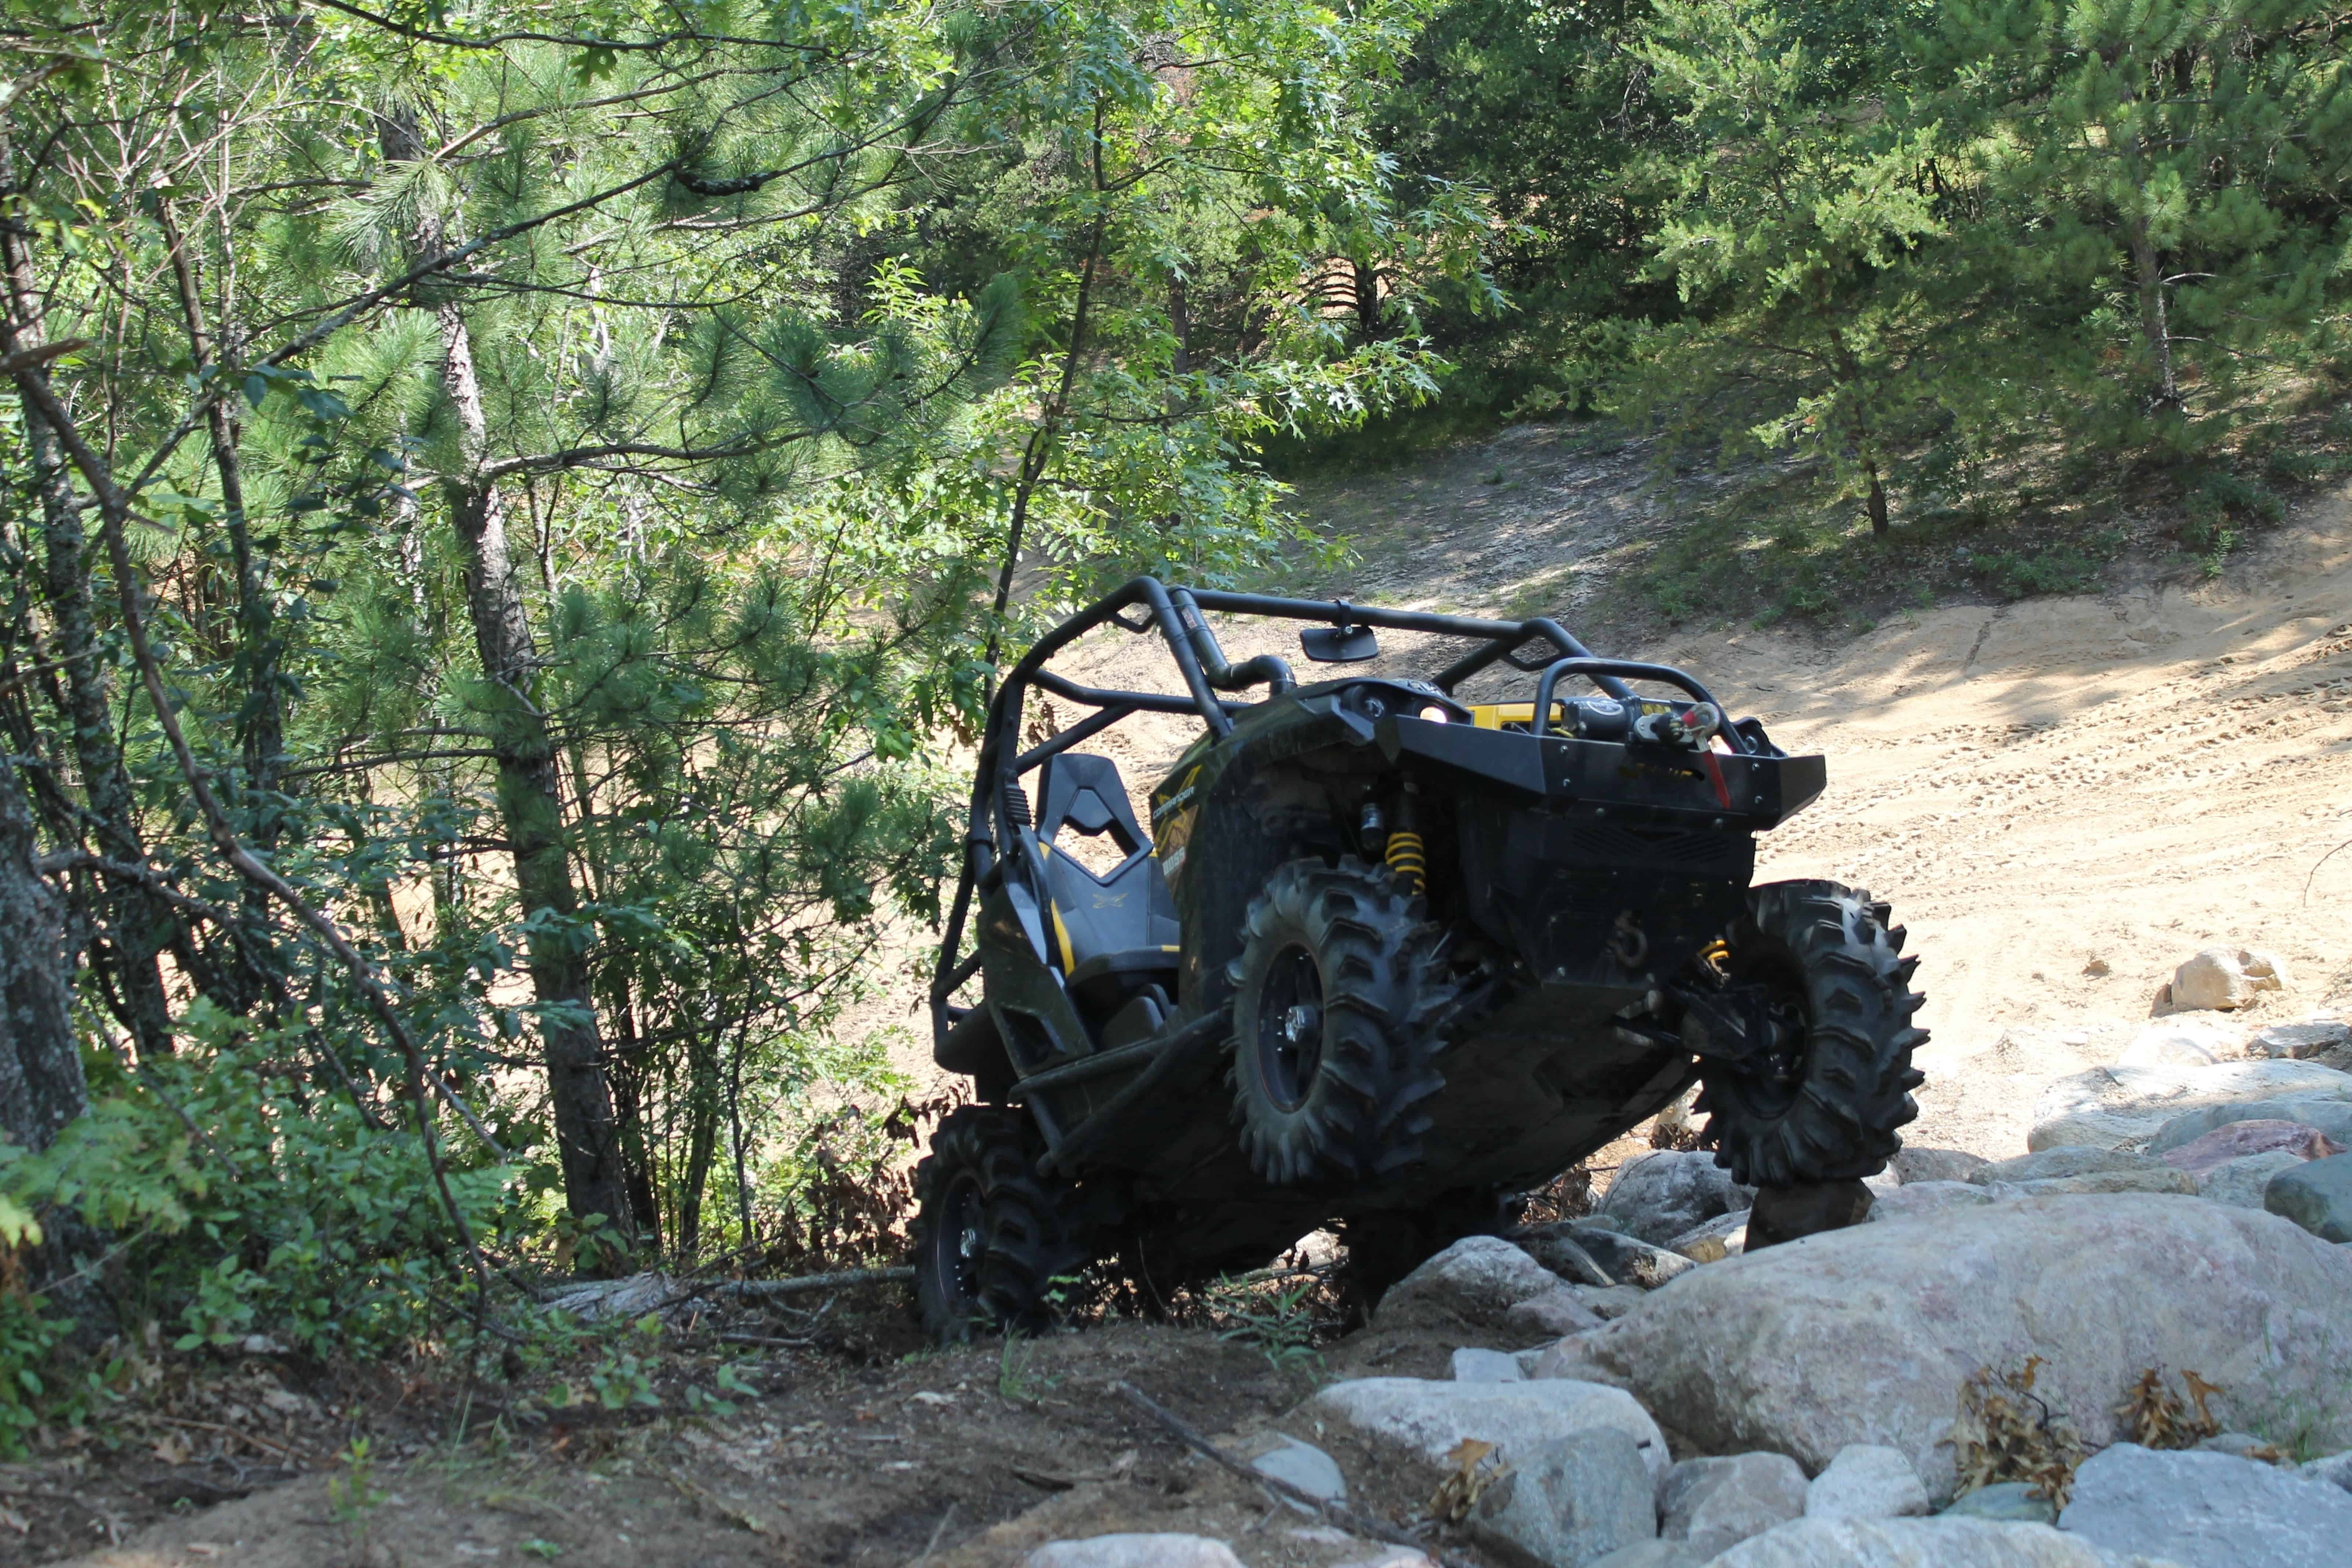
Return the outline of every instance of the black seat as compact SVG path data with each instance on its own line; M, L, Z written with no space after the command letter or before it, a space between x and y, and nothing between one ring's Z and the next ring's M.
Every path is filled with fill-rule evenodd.
M1139 828L1115 763L1106 757L1065 752L1044 763L1036 829L1044 858L1056 958L1076 999L1098 1019L1152 984L1165 984L1176 970L1181 927L1150 840ZM1065 833L1092 837L1108 833L1123 858L1098 876L1076 858Z

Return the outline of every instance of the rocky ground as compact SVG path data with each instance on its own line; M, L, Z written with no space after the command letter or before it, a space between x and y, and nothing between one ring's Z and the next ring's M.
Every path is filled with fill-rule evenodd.
M400 1385L353 1392L267 1354L219 1372L238 1388L122 1447L0 1468L0 1562L182 1568L200 1563L922 1563L927 1568L1582 1564L2343 1564L2352 1550L2352 988L2344 984L2352 870L2343 760L2352 731L2352 506L2326 497L2220 583L2144 582L2103 596L1924 610L1834 647L1785 631L1697 626L1615 651L1684 663L1790 745L1831 756L1830 794L1765 843L1764 877L1828 875L1871 886L1909 926L1933 1030L1919 1123L1858 1225L1748 1250L1752 1203L1704 1157L1624 1144L1603 1156L1598 1212L1517 1236L1465 1242L1387 1297L1369 1327L1307 1353L1281 1335L1120 1322L1026 1344L921 1352L890 1307L842 1301L824 1332L688 1313L673 1335L755 1358L724 1411L665 1387L662 1410L503 1421L460 1443L441 1406L354 1465L348 1437L399 1430ZM1612 542L1655 521L1636 462L1610 453L1511 485L1391 497L1360 581L1452 611L1526 613L1525 584L1542 577L1546 608L1606 605ZM1136 781L1172 752L1174 731L1110 746ZM1108 676L1142 655L1115 639L1078 656ZM1243 626L1227 641L1235 657L1279 647L1273 632ZM1205 1436L1204 1454L1149 1407Z

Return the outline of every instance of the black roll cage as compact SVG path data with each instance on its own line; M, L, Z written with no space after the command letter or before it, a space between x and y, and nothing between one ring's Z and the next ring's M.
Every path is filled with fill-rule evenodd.
M1474 640L1480 644L1432 676L1431 683L1445 694L1499 662L1540 678L1533 732L1540 738L1548 728L1553 689L1562 676L1581 676L1621 701L1637 699L1624 678L1662 681L1711 705L1715 700L1696 679L1669 666L1601 658L1550 617L1497 621L1358 605L1346 600L1320 601L1164 584L1151 576L1138 576L1042 637L1004 677L989 707L977 763L958 890L950 906L930 998L936 1047L966 1014L950 999L978 971L980 954L957 961L974 889L995 886L1004 860L1034 850L1025 795L1014 804L1020 778L1047 760L1139 711L1195 715L1220 739L1233 730L1233 713L1255 705L1218 696L1264 684L1276 696L1297 684L1286 658L1263 654L1236 666L1229 664L1203 611L1358 627L1413 631ZM1078 637L1108 623L1139 636L1158 628L1184 679L1187 695L1128 691L1081 685L1042 667ZM1015 752L1024 698L1030 686L1097 711L1034 747ZM1746 752L1751 742L1728 725L1721 731L1728 744ZM1549 654L1529 661L1520 650L1536 638L1549 645ZM1124 613L1139 605L1145 614L1132 620Z

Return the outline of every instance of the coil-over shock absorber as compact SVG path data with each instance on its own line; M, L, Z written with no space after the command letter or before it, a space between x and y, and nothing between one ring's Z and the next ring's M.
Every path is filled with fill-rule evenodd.
M1398 804L1394 825L1388 835L1383 858L1390 871L1415 898L1426 894L1426 848L1418 829L1417 785L1408 779Z

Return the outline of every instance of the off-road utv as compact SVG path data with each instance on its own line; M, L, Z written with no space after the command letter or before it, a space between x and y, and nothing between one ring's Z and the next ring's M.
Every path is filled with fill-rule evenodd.
M1822 791L1823 759L1783 754L1754 718L1731 721L1698 680L1668 667L1598 658L1552 620L1502 622L1184 588L1139 578L1061 625L1012 668L992 703L979 756L964 858L931 994L938 1064L973 1079L977 1101L947 1116L918 1173L917 1300L933 1334L1043 1322L1062 1281L1112 1256L1147 1293L1273 1258L1308 1230L1337 1223L1355 1267L1385 1279L1460 1235L1495 1226L1503 1207L1699 1084L1716 1159L1743 1183L1773 1186L1864 1176L1882 1170L1915 1111L1913 965L1884 903L1827 880L1750 885L1755 841ZM1423 679L1367 676L1300 684L1280 657L1228 663L1203 612L1301 620L1307 658L1340 665L1378 658L1378 627L1465 640L1468 649ZM1181 694L1097 689L1046 668L1076 637L1108 624L1164 639ZM1079 749L1112 726L1143 713L1186 715L1203 731L1151 793L1147 835L1115 763ZM1094 710L1047 739L1023 724L1034 691ZM1471 703L1455 693L1516 671L1536 678L1531 697Z

